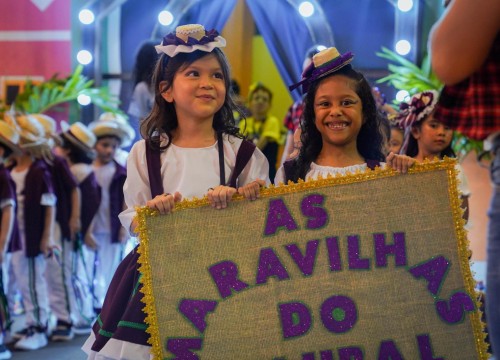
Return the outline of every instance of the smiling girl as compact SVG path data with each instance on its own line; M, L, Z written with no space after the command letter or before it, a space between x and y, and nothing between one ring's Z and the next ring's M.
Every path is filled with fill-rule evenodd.
M331 174L361 171L378 166L384 166L384 138L380 127L381 116L377 109L371 88L364 76L353 69L350 64L354 55L350 53L341 55L336 48L328 48L314 55L312 64L302 74L302 81L290 87L291 90L301 85L306 94L301 140L302 146L298 157L285 163L278 171L275 180L276 184L290 180L295 182L299 179L311 180ZM404 173L414 161L408 157L390 153L385 160L388 165Z

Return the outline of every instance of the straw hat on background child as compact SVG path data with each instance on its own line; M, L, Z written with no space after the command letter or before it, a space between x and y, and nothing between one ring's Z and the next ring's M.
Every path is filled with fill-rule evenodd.
M45 161L50 163L53 158L52 151L53 141L46 138L44 128L37 119L29 114L13 115L11 114L6 116L6 117L16 129L20 136L19 146L22 150L27 152L37 159L44 159Z
M7 147L15 154L19 154L21 151L18 145L20 138L18 133L15 128L5 121L0 119L0 143Z
M61 127L62 131L60 136L75 146L79 149L87 153L92 157L96 157L93 148L96 142L96 138L92 131L89 130L84 124L80 122L76 122L71 125L64 121L61 121Z
M57 132L57 123L55 119L50 116L40 113L36 113L38 114L29 114L33 117L41 124L44 129L45 133L45 137L54 141L55 145L60 145L62 141Z
M95 133L97 137L101 136L95 132L102 133L108 124L110 127L110 131L117 134L111 134L118 137L121 140L120 147L126 147L130 146L135 137L135 133L134 129L130 126L126 118L122 115L109 112L105 112L100 115L99 119L89 124L89 128ZM118 130L112 129L116 126L120 129Z
M109 112L106 112L100 115L99 119L89 124L89 128L93 131L97 138L108 135L116 136L120 142L119 148L116 149L115 155L115 159L120 165L125 166L129 153L121 148L129 147L135 138L135 131L128 123L127 119L122 115Z

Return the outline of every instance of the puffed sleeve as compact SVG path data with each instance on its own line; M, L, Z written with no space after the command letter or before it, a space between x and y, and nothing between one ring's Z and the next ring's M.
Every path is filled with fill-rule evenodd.
M274 183L277 186L281 185L279 184L281 183L286 185L284 166L282 165L277 171L275 176Z
M0 209L2 209L8 206L15 206L15 201L16 197L15 190L10 183L6 176L2 176L1 172L0 174Z
M458 189L462 197L468 197L472 194L471 193L468 182L462 167L460 164L456 164L455 168L457 172L458 181L459 179Z
M257 148L256 148L251 158L238 178L238 186L242 186L247 184L258 179L265 180L267 187L270 183L269 174L269 164L267 159L263 153Z
M124 200L127 208L119 214L120 221L125 228L130 231L130 226L136 214L135 207L138 206L144 206L147 201L151 199L151 193L146 161L145 146L145 141L141 140L134 144L127 160L127 177L125 181L123 189L124 195Z

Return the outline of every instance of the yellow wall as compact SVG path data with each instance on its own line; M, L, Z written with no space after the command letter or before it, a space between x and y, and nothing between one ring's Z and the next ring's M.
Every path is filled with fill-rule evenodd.
M254 36L252 43L252 82L260 81L273 92L273 96L272 107L270 113L279 119L283 119L289 107L293 101L288 91L287 87L284 83L265 44L264 39L260 36ZM242 90L242 94L248 94L248 89Z

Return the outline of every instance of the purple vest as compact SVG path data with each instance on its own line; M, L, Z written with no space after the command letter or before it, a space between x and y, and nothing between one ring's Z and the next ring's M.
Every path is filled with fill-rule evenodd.
M16 205L15 204L14 220L13 227L10 239L8 239L8 244L7 251L12 252L17 251L21 249L21 245L18 228L17 215L17 199L14 180L13 181L9 172L1 162L0 164L0 201L12 199ZM2 210L0 207L0 220L2 216Z
M116 168L115 172L112 179L109 189L110 211L111 235L111 239L112 243L119 243L120 241L119 236L122 225L121 224L118 217L119 213L123 210L124 200L123 186L126 179L126 169L115 161L114 161Z
M70 230L69 223L72 207L72 192L78 185L75 178L71 172L65 159L59 156L55 156L49 168L51 171L54 189L57 199L57 203L56 220L60 226L62 238L70 242Z
M92 171L79 185L81 193L81 233L84 237L94 217L98 210L100 204L101 198L101 189L96 180L95 175Z
M30 167L26 176L24 192L25 197L24 202L24 208L25 214L24 219L25 225L26 247L26 257L35 257L41 253L40 248L41 238L44 230L45 222L46 207L40 204L42 195L46 193L54 193L51 175L47 166L43 160L36 160Z

